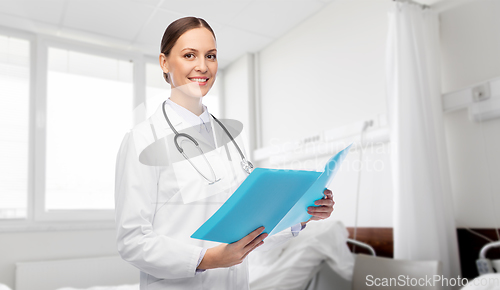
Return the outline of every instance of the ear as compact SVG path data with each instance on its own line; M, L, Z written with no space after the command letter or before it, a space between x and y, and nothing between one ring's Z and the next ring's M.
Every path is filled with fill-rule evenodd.
M159 56L159 62L161 67L163 71L163 72L167 73L169 72L168 65L167 56L166 58L165 54L161 53Z

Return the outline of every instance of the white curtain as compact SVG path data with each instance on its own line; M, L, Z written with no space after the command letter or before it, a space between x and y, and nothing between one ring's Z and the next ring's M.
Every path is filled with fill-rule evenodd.
M386 55L388 106L388 113L391 130L391 155L394 186L394 258L413 260L440 260L443 264L443 275L447 278L457 278L460 273L458 248L444 132L443 115L441 103L439 44L439 26L438 15L433 10L409 3L395 2L389 13L389 26Z

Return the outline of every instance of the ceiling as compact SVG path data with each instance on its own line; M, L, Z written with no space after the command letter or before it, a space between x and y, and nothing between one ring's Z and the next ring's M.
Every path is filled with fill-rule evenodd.
M212 27L216 34L219 54L219 64L222 68L245 53L258 51L319 10L333 0L213 0L209 1L193 0L188 1L174 0L0 0L0 25L38 33L100 44L122 49L139 50L146 54L156 57L159 52L160 40L167 25L176 19L190 15L204 18Z
M160 40L167 25L174 20L186 16L191 15L203 18L211 25L216 34L219 54L219 64L222 68L247 52L257 52L288 31L335 0L214 0L208 1L188 0L0 0L0 26L14 27L21 30L104 45L111 47L136 51L156 57L159 52ZM431 5L444 0L416 0L423 4Z

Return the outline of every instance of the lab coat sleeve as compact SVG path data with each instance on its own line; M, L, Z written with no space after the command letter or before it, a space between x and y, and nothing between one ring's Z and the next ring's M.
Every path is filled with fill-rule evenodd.
M169 237L155 233L152 223L154 213L158 178L157 168L140 163L135 147L134 136L135 132L131 131L124 136L117 158L115 175L115 215L117 230L117 248L122 258L142 271L160 279L174 279L191 277L195 276L197 264L202 248L186 244ZM141 138L138 133L136 138Z

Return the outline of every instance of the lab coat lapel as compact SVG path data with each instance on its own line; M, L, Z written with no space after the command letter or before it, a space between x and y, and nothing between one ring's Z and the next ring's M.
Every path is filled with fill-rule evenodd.
M151 117L154 125L157 132L156 132L158 139L165 137L168 134L173 134L173 133L163 114L163 108L162 110L163 102ZM165 107L167 116L174 127L177 131L183 128L183 120L170 106L166 105Z

